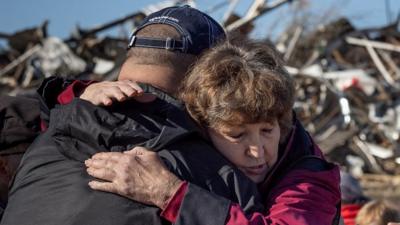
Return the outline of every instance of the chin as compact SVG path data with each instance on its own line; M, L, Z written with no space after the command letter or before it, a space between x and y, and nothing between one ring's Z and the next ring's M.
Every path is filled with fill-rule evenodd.
M257 184L262 182L264 180L265 176L260 176L262 175L256 176L252 175L254 176L248 176L250 179L251 180L255 183L257 183Z
M267 170L260 173L254 174L256 173L251 173L244 168L243 167L239 167L239 170L241 170L245 176L249 178L249 179L255 183L258 183L256 184L263 182L268 172Z

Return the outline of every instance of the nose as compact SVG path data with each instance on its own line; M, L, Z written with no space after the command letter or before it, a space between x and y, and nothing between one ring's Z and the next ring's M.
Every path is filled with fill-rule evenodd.
M257 143L259 144L251 145L249 146L248 151L248 155L253 158L258 159L263 159L264 157L264 147L261 143Z

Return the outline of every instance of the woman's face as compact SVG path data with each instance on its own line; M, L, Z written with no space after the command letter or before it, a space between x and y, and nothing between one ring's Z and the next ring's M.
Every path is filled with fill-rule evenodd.
M216 148L231 162L235 165L254 182L258 183L262 182L270 169L277 161L280 136L280 129L278 121L276 119L270 123L264 122L248 124L244 124L240 126L223 126L217 129L209 128L208 131L211 139Z

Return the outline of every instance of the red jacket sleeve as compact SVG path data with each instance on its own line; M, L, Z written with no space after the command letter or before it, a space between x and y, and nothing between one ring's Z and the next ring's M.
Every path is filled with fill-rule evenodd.
M169 202L166 208L162 211L161 216L163 217L172 223L175 223L178 216L178 213L185 194L187 189L188 184L185 180L185 182L183 182Z
M95 81L89 81L75 80L72 84L67 87L57 98L58 103L64 105L70 103L73 99L75 97L79 97L80 95L90 84L95 83Z
M339 180L338 169L334 168L333 170L316 172L312 172L303 170L296 170L288 174L285 180L278 184L271 193L267 201L266 208L269 209L266 213L253 213L248 220L238 205L232 205L228 217L227 225L235 225L244 224L248 225L269 224L285 224L312 225L331 224L337 212L337 205L340 201Z
M337 166L331 170L317 172L313 172L302 170L296 170L289 173L284 180L277 185L271 192L266 203L267 212L258 212L246 216L238 204L230 204L228 215L216 215L225 221L224 225L255 225L266 224L270 225L285 224L314 225L331 224L335 216L337 210L336 205L340 202L339 181L339 172ZM163 215L167 214L174 215L172 218L164 217L172 222L179 220L182 203L187 198L185 194L180 193L175 195L173 199L175 207L167 208ZM207 204L202 204L199 202L191 202L201 212L203 207L210 207L217 204L211 201L218 198L215 197L207 198ZM205 218L209 215L201 215Z

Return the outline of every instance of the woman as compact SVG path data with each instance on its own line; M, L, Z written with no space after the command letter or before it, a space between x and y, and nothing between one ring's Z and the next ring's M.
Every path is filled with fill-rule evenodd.
M180 180L166 169L156 154L141 148L136 148L123 154L111 153L99 153L86 162L88 174L106 181L93 181L88 184L92 189L116 193L141 202L158 206L163 210L162 216L173 223L201 224L201 217L207 216L207 210L218 210L229 204L228 210L219 214L221 224L331 224L335 222L340 200L339 181L339 171L337 166L328 163L324 160L321 152L293 114L292 109L294 102L294 82L285 69L282 61L274 49L260 42L244 42L235 45L228 41L208 51L196 64L184 83L181 93L181 98L185 103L188 111L222 155L258 185L265 200L266 212L260 212L246 217L238 205L200 189L193 185ZM192 207L192 218L181 218L178 211L182 207ZM126 158L134 159L135 163L127 165L122 162ZM206 200L207 204L202 205L197 202L198 196Z

